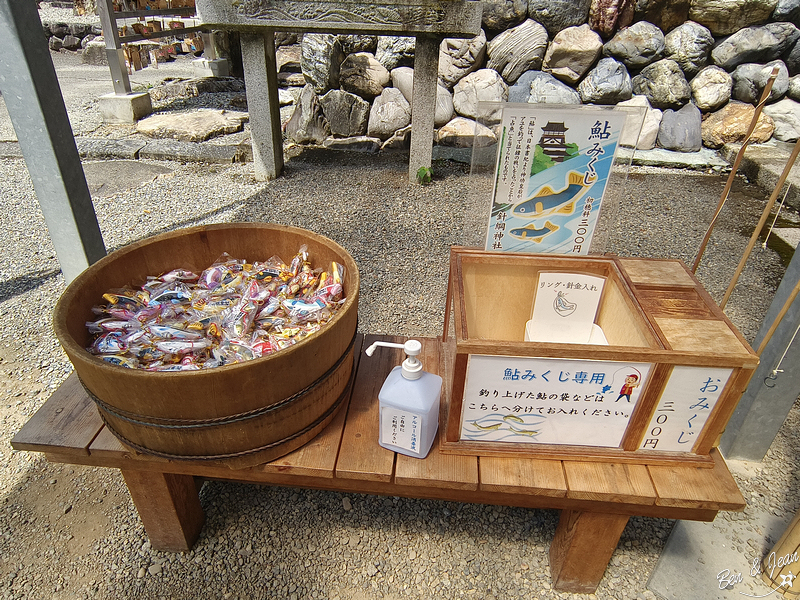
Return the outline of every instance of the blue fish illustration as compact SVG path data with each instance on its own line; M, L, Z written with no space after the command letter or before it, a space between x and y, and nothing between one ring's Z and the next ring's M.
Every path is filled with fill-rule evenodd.
M559 229L558 226L547 220L545 224L542 228L537 228L533 223L521 228L511 229L510 234L515 237L522 239L530 240L537 243L541 243L544 238Z
M531 198L515 206L512 210L512 214L518 217L537 218L553 214L574 214L576 201L592 186L585 184L583 175L574 171L569 171L568 184L566 188L558 192L554 191L550 186L544 186Z

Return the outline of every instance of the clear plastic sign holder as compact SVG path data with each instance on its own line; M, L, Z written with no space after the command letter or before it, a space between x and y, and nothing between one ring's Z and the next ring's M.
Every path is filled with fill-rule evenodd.
M471 160L469 209L465 214L464 231L465 245L483 247L488 250L572 255L603 254L618 225L620 203L626 196L626 186L638 139L646 116L646 107L551 104L543 97L538 103L519 104L515 103L479 102Z

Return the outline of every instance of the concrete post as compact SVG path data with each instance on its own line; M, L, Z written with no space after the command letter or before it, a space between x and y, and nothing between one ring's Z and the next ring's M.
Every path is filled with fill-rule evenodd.
M283 170L283 144L280 117L275 44L273 31L269 30L262 33L241 33L240 37L250 124L255 176L257 180L268 181L276 178Z
M800 393L800 343L800 296L795 296L788 310L761 354L760 362L721 439L720 448L727 458L761 462ZM800 252L795 252L753 345L758 348L781 310L800 281ZM776 368L782 372L773 373Z
M69 282L90 265L105 255L105 249L56 75L35 3L17 0L0 0L0 88L14 127L65 278Z
M409 182L415 184L418 170L422 167L430 168L432 159L434 122L437 92L439 48L442 39L434 36L417 36L415 46L414 73L412 97L412 125L409 164Z

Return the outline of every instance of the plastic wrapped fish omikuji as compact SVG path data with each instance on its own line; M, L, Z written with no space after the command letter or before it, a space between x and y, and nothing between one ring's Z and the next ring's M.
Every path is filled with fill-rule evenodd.
M92 308L99 319L85 323L93 339L87 350L113 365L157 371L179 371L204 369L251 360L284 349L317 332L330 320L344 302L343 287L344 267L334 261L325 269L312 267L305 244L287 266L277 255L264 262L249 263L225 254L199 274L181 268L158 276L150 276L140 288L112 289L102 296L106 303Z

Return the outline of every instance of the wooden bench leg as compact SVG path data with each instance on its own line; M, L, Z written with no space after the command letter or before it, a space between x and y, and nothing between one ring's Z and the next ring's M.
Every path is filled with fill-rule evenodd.
M549 553L552 584L555 590L576 593L593 593L599 584L629 518L625 515L584 512L563 509L559 521Z
M146 471L122 470L122 474L151 543L153 549L169 551L187 551L191 549L200 534L205 518L199 499L198 490L193 476Z

